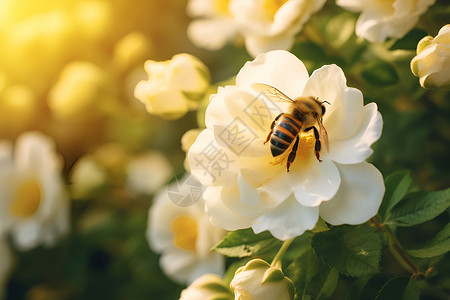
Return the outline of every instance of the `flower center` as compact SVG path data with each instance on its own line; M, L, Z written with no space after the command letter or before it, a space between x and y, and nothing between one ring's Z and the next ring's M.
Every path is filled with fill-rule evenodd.
M230 12L228 8L229 6L229 1L231 0L215 0L214 3L214 10L217 15L230 15Z
M41 200L41 190L39 184L36 180L30 180L21 184L11 204L10 209L10 213L16 217L25 218L32 216L38 210Z
M174 234L174 245L181 249L195 251L196 247L197 234L197 222L194 218L187 216L177 216L172 222L171 225L171 229Z
M262 6L265 13L267 19L271 21L273 21L276 13L280 8L281 6L285 4L288 0L264 0Z

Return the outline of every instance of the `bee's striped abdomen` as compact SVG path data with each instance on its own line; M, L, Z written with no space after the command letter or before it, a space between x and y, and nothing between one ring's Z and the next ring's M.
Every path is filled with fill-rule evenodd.
M283 114L273 129L273 131L270 140L271 148L271 152L274 157L278 156L285 152L299 132L302 125L292 117L286 114Z

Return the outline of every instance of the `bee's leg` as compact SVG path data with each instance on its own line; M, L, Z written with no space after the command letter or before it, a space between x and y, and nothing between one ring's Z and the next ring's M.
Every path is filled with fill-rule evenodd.
M287 172L289 172L289 169L291 164L294 160L296 156L296 152L298 148L299 141L299 137L297 134L296 140L293 146L292 150L289 155L288 157L287 164Z
M271 125L271 129L267 137L265 142L263 143L265 144L269 141L272 134L273 133L273 129L275 125L278 120L283 114L284 113L280 113L274 120Z
M305 129L305 132L310 130L313 129L314 135L316 141L315 142L315 155L318 161L321 162L323 161L320 159L320 155L321 145L320 136L318 131L316 127L315 126L311 126L311 127Z

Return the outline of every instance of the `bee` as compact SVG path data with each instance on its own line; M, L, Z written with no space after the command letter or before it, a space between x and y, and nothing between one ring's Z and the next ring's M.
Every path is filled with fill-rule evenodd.
M298 148L299 140L299 133L313 130L315 141L314 153L317 159L321 163L320 152L322 148L321 138L326 146L327 151L329 151L328 137L327 132L323 124L323 117L326 111L324 103L331 104L326 101L320 101L316 98L310 96L304 97L298 97L293 100L276 88L262 83L256 83L251 86L254 90L262 92L271 99L277 101L285 101L291 103L288 113L280 113L274 120L271 125L270 131L264 144L270 141L270 148L273 157L280 156L294 143L287 159L287 172L289 172L290 166L295 159Z

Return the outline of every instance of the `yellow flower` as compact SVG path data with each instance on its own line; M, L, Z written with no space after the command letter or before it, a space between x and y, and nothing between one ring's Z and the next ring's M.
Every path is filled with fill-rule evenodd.
M136 87L135 92L135 97L145 104L147 111L152 114L159 115L166 118L173 119L181 117L190 110L197 108L207 91L209 86L209 72L206 66L199 60L191 55L183 53L175 55L171 60L158 62L150 60L146 62L144 68L148 75L148 80L139 82Z

